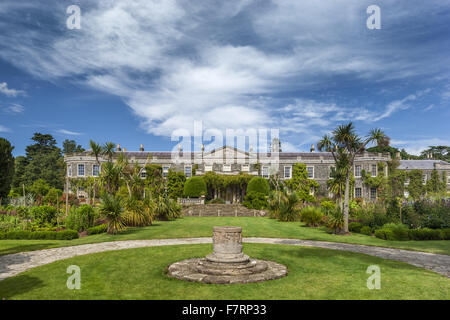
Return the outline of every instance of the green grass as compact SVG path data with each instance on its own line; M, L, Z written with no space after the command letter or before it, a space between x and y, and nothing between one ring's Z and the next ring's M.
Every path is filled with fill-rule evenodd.
M316 240L359 244L397 248L450 255L450 240L432 241L387 241L360 234L354 234L347 236L328 234L321 228L313 228L305 227L301 222L280 222L276 220L267 218L241 217L185 217L174 221L158 221L155 225L143 228L130 228L121 234L114 236L105 234L95 235L69 241L55 240L0 240L0 255L55 247L68 246L109 241L145 239L180 238L193 237L212 237L212 226L229 225L242 226L244 237L261 237L284 238Z
M165 268L173 262L192 257L201 257L212 251L212 245L192 245L142 248L99 253L71 258L36 268L0 282L0 299L193 299L197 300L212 299L440 299L450 300L450 279L432 272L403 263L386 260L366 255L318 248L298 247L284 245L244 244L244 252L255 258L272 260L287 265L289 272L288 277L259 283L224 285L216 285L187 282L167 277L164 273ZM81 290L68 290L65 284L69 276L66 272L69 265L78 265L81 270ZM381 270L381 290L369 290L365 284L370 275L365 272L370 265L378 265Z

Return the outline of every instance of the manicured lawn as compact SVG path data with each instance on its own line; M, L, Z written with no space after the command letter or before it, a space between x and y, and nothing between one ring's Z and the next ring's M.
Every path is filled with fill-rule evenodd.
M397 248L444 254L450 254L450 241L387 241L359 234L353 234L349 236L343 236L328 234L321 228L311 228L303 226L301 222L280 222L276 220L267 218L241 217L185 217L174 221L161 221L152 226L141 228L130 228L126 231L116 236L104 234L90 236L79 239L67 241L57 240L0 240L0 255L48 248L83 244L109 241L128 240L197 237L212 237L212 226L227 225L242 226L244 237L265 237L303 239L350 243Z
M19 275L0 282L0 299L196 299L380 299L450 299L450 279L432 272L403 263L381 259L365 255L318 248L297 247L281 245L244 244L244 252L255 258L272 260L286 265L289 270L288 276L284 278L260 283L225 285L215 285L186 282L169 278L165 275L164 270L170 263L192 257L201 257L212 251L212 245L193 245L139 248L87 255L60 261L30 270ZM69 276L66 271L69 265L78 265L81 270L81 290L67 290L66 283ZM381 290L369 290L365 284L369 276L366 272L369 265L378 265L381 270Z

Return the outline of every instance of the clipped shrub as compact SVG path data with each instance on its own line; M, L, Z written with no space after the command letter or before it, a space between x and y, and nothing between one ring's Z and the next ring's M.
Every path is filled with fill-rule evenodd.
M56 239L59 240L70 240L75 239L79 237L78 232L74 230L66 230L62 231L56 232Z
M390 240L398 240L400 241L409 240L409 238L408 231L409 231L408 227L402 224L390 223L384 224L382 229L392 230L392 239L387 239Z
M76 231L80 232L84 231L93 226L97 215L93 207L89 205L85 204L77 208L73 207L72 208L69 213L65 220L65 224L68 229L76 230Z
M183 194L186 198L187 197L197 198L203 195L206 195L207 190L205 180L201 177L192 177L188 179L187 179L184 185L184 189Z
M360 233L362 227L363 227L361 223L357 222L352 222L348 224L349 231L357 233Z
M360 233L365 235L369 235L369 237L372 233L372 229L370 227L366 226L362 226L360 230Z
M379 229L375 231L375 237L380 238L378 239L389 240L395 240L393 234L392 230L388 229Z
M301 210L301 217L302 221L306 223L309 226L314 227L319 226L322 220L323 214L321 209L317 207L311 206L307 206Z
M249 182L247 186L247 194L251 192L254 192L261 193L265 196L269 196L269 184L267 180L267 179L260 177L253 177Z
M408 230L408 234L410 239L413 240L441 240L442 234L441 235L441 230L432 229L428 228L425 228L421 229L416 229Z
M88 229L87 230L88 235L91 235L105 233L107 232L107 224L103 224L98 226L92 227Z
M262 193L253 191L252 191L248 193L247 193L244 199L243 205L251 209L261 210L267 207L268 204L266 195Z
M6 239L27 240L70 240L78 238L78 233L74 230L65 230L57 232L53 231L14 231L6 233Z
M450 240L450 228L447 228L439 230L441 231L441 239L444 240Z

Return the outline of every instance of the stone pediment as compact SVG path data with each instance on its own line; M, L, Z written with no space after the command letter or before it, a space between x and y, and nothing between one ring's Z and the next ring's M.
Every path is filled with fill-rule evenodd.
M239 149L232 147L228 146L224 146L204 153L203 155L203 159L208 160L218 160L243 159L247 159L250 157L249 153Z

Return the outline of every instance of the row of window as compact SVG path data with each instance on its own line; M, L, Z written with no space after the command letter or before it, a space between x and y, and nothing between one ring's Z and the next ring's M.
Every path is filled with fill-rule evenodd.
M362 173L362 166L360 165L355 165L355 169L354 174L355 177L361 177ZM377 166L376 164L372 164L371 167L371 175L372 177L376 177L377 175Z
M371 188L370 189L370 199L372 200L376 200L377 196L377 189L373 187ZM355 188L355 194L354 192L355 198L362 198L362 188L358 187Z
M292 178L292 166L284 166L284 179L288 179ZM85 164L77 164L77 176L85 176ZM261 173L262 177L269 178L270 174L270 166L263 166ZM192 166L184 166L184 172L186 177L189 178L192 176ZM314 166L307 166L308 178L313 179L314 177ZM99 176L100 170L100 165L93 165L93 176ZM361 177L361 166L356 164L355 169L355 177ZM223 165L222 172L231 172L231 165ZM170 166L163 166L163 176L167 177ZM372 165L372 176L377 176L377 165ZM72 176L72 165L68 165L68 176ZM331 178L333 174L335 166L330 167L329 177ZM205 172L212 171L212 166L205 165ZM241 171L249 171L249 165L243 165ZM146 174L144 170L141 174L142 179L143 177L144 179ZM424 181L426 181L426 175L424 175Z
M85 176L85 165L83 164L78 164L77 167L77 176ZM98 165L93 165L93 170L92 175L95 176L99 176L100 172L100 166ZM72 165L69 165L68 168L68 176L72 176Z

